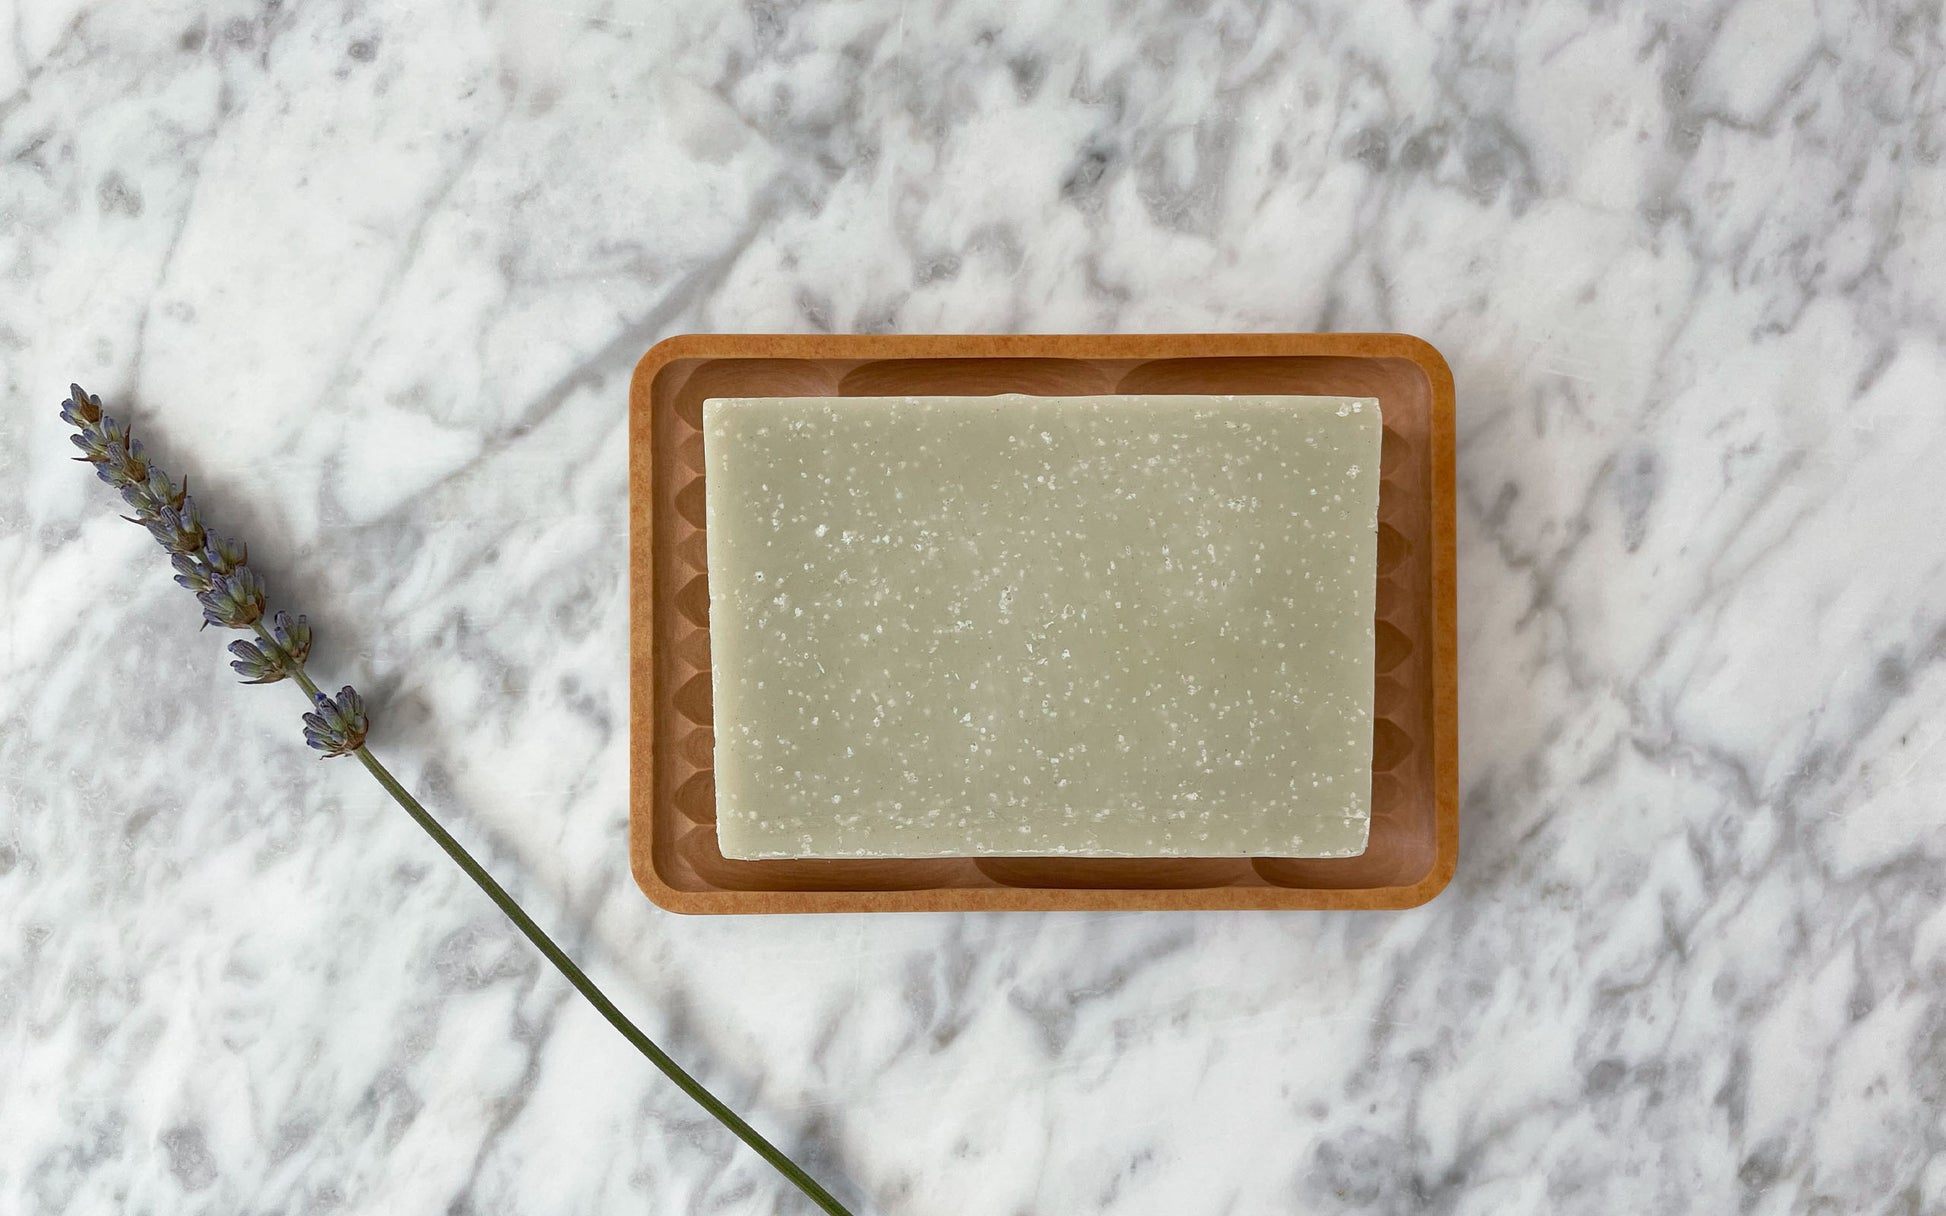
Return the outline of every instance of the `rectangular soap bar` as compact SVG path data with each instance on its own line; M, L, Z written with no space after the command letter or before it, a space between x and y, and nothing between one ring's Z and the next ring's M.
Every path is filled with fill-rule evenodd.
M703 413L718 838L725 857L751 859L977 855L1350 856L1364 851L1369 815L1377 508L1381 423L1376 400L1286 396L1009 397L709 399Z

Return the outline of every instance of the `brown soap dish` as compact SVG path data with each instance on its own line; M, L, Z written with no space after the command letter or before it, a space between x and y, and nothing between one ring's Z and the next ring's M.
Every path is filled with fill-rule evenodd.
M698 913L1136 909L1406 908L1426 902L1450 881L1457 856L1457 740L1453 384L1443 357L1418 337L1384 334L1055 336L685 335L658 343L638 364L630 390L631 862L637 881L653 901L672 911ZM1376 397L1383 415L1372 813L1368 850L1356 859L978 858L903 860L740 861L723 858L716 843L701 405L709 397L969 395L1000 393L1059 395L1272 393Z

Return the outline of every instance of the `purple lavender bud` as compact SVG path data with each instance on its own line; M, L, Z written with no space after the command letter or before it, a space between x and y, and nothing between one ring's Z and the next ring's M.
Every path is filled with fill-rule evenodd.
M307 744L328 756L348 755L358 750L363 744L369 726L361 696L352 687L344 686L334 700L321 694L315 698L316 712L303 715Z
M280 610L275 615L271 631L277 644L294 667L301 667L307 659L311 649L312 635L307 618L300 614L293 619L290 613Z
M151 465L147 485L150 494L159 504L173 507L179 510L185 505L187 494L187 482L177 485L163 470Z
M104 415L94 428L100 436L105 445L115 445L126 449L129 439L129 433L126 427L111 416Z
M228 574L212 573L210 589L199 593L198 598L204 609L205 623L240 629L248 628L263 617L266 590L264 579L246 565Z
M100 435L90 428L70 437L70 441L84 453L80 459L98 463L106 459L106 451Z
M124 470L128 455L125 446L119 442L103 439L99 457L93 457L95 472L99 479L111 485L119 487L126 481Z
M175 580L178 584L191 591L199 594L210 589L211 583L211 572L195 554L175 553L170 556L172 564L177 572Z
M139 440L130 437L126 442L122 466L123 477L131 484L146 484L150 469L144 450Z
M276 614L271 631L274 640L261 644L240 640L231 642L228 648L235 657L230 664L244 683L261 684L277 682L300 670L309 653L311 636L308 622L301 616L293 620L288 612L281 611Z
M146 524L156 516L162 505L152 492L147 482L140 483L126 483L121 486L121 495L129 507L136 512L137 521Z
M212 537L208 542L203 555L204 560L216 573L229 573L243 566L247 560L247 548L233 538L216 539Z
M78 429L90 427L99 422L102 413L100 397L86 394L78 384L71 384L69 398L62 403L61 418Z
M248 684L264 684L276 682L286 677L282 662L282 655L273 648L267 653L251 642L237 639L229 644L228 649L235 657L230 664L242 681Z
M159 508L153 521L144 521L151 533L163 547L174 553L197 553L205 549L207 534L200 520L194 501L185 497L181 509L166 505Z

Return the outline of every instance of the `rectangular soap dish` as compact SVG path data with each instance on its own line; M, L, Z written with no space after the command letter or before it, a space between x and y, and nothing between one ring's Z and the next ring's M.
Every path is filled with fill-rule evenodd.
M1426 902L1451 880L1458 848L1453 385L1442 356L1420 338L1390 334L1096 335L684 335L657 344L636 366L630 402L631 864L639 885L659 906L688 913L795 913L837 911L1406 908ZM1171 394L1302 394L1377 397L1384 424L1381 459L1372 812L1368 849L1356 858L972 858L900 860L739 861L724 858L716 846L701 405L709 397L972 395L1001 393L1056 395Z

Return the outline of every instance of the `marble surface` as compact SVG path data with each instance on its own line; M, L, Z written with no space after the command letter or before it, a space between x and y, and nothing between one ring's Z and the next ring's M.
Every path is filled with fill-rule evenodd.
M0 20L0 1211L31 1212L798 1213L809 1209L590 1014L357 768L306 754L289 688L236 688L150 543L67 456L55 405L71 377L110 397L320 632L314 670L367 692L384 755L643 1024L862 1213L1938 1213L1946 1202L1946 547L1937 518L1946 453L1946 37L1938 4L1107 1L172 4L15 0ZM625 381L651 342L680 330L1409 330L1443 348L1459 382L1463 840L1458 879L1434 904L1406 914L684 919L651 908L626 871Z

